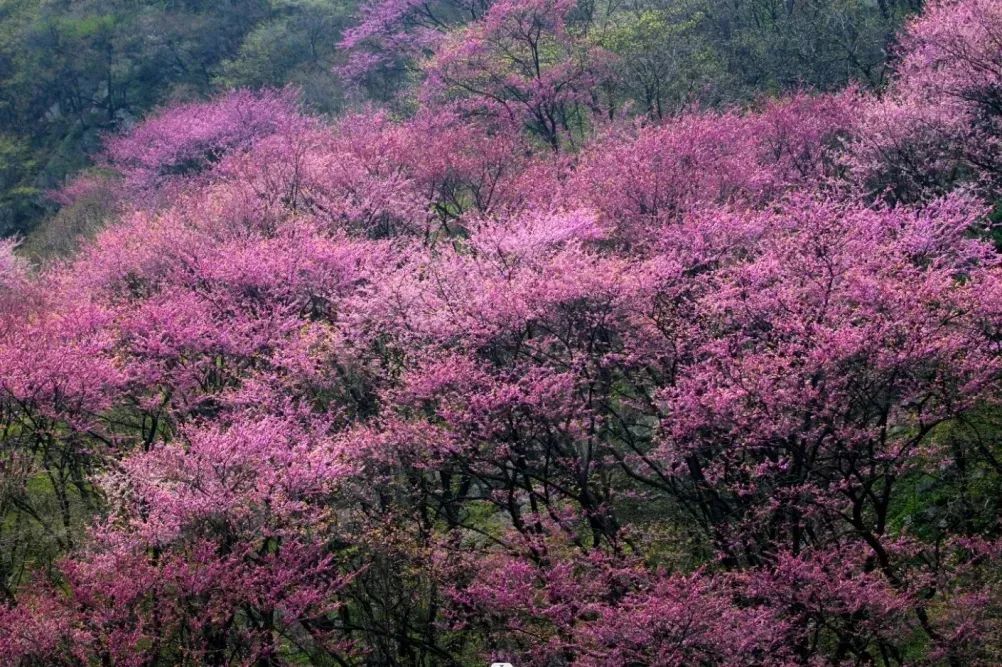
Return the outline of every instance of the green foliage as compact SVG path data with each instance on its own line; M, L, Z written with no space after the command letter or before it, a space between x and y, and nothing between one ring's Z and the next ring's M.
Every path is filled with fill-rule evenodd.
M304 100L310 107L323 112L334 112L340 108L341 96L338 82L330 66L336 55L334 38L349 21L348 6L320 0L276 0L273 4L274 16L258 25L248 33L236 54L221 64L221 73L213 80L217 86L225 89L271 87L282 87L289 84L295 85L303 91Z
M760 96L801 88L835 91L854 81L871 87L883 84L887 55L896 31L906 17L920 9L921 2L906 0L821 0L799 3L788 0L751 0L742 3L729 0L643 0L637 3L591 13L597 43L619 55L625 96L661 118L691 103L713 106L741 102Z
M351 5L323 0L233 0L173 2L155 0L0 0L0 236L25 235L57 207L45 199L45 192L62 185L68 177L88 165L106 133L120 130L156 107L180 100L205 98L231 87L277 86L292 83L302 87L307 102L320 111L336 111L340 95L331 68L337 34Z
M705 17L702 12L683 3L662 7L643 6L632 12L624 12L599 35L599 44L620 56L620 68L626 96L643 105L647 111L660 118L677 111L687 103L696 99L712 103L718 101L729 84L726 65L700 30Z
M57 443L58 437L64 435L59 425L51 424L50 438L34 439L17 419L11 419L6 407L1 407L0 416L5 419L0 438L0 496L0 600L6 599L17 586L27 580L34 571L52 569L56 560L73 545L95 513L94 490L81 468L71 460L66 447Z
M992 530L1002 509L1002 439L1002 414L994 407L987 407L964 418L941 425L935 432L935 447L948 451L955 464L949 467L927 466L915 471L902 481L900 494L890 520L894 529L912 534L927 540L942 539L945 530L973 535Z
M114 194L110 186L112 182L108 176L102 174L97 170L93 170L102 187L96 187L59 209L42 224L35 227L25 238L19 249L22 255L38 263L57 258L70 257L83 240L89 239L116 215Z

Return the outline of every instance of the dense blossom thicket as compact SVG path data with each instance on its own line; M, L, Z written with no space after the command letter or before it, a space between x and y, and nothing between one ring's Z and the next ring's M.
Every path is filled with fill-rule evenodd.
M31 276L8 242L0 251L0 663L16 665L482 664L496 658L522 665L987 665L1002 662L1002 448L1002 263L990 239L990 208L1002 185L1002 5L993 0L938 0L906 28L897 75L885 93L798 94L738 111L691 111L662 120L606 115L601 90L618 69L600 49L583 44L565 20L578 7L563 0L502 0L470 5L474 19L435 37L392 27L420 3L374 4L352 45L395 39L423 58L416 113L401 120L376 110L326 123L299 114L292 93L240 93L167 111L108 144L121 218L68 261Z

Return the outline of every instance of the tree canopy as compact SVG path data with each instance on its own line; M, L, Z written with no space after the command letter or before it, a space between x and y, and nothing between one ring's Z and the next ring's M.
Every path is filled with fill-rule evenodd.
M662 64L661 21L683 34L720 15L681 4L638 10L552 0L435 4L374 0L343 35L337 72L347 97L367 96L366 107L326 118L292 88L236 91L166 107L104 143L99 172L86 172L56 195L69 208L101 204L110 220L67 258L33 269L9 240L0 246L0 662L16 665L466 665L501 660L521 665L992 665L1002 659L1002 446L1002 268L991 216L1002 186L1002 5L992 0L936 0L904 27L888 85L871 90L837 67L796 69L817 87L725 106L698 105L672 73L651 93L645 57ZM783 91L792 85L770 57L791 66L802 5L777 2L765 51L753 55ZM723 77L703 47L685 37L685 71ZM884 1L867 11L890 17L901 8ZM385 94L380 105L364 90L378 84ZM841 28L865 29L857 16Z

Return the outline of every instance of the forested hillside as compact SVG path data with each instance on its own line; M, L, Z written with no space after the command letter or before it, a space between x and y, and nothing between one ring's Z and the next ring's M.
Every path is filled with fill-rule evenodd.
M522 665L990 666L1002 663L1002 265L997 222L1002 191L1002 5L996 0L934 0L928 3L681 0L616 4L569 0L367 0L351 8L314 0L282 3L4 3L4 101L10 149L34 158L9 162L11 210L29 237L0 239L0 664L9 665ZM43 34L72 50L35 49Z
M397 111L414 111L409 88L419 58L428 53L418 35L461 26L490 3L392 3L358 7L354 0L1 0L0 5L0 236L26 236L58 211L60 201L50 196L76 173L96 161L106 134L125 130L153 110L170 104L209 98L227 89L296 86L313 113L336 113L370 99L393 103ZM854 80L870 87L883 84L887 52L902 18L918 9L920 0L814 0L805 3L786 0L643 0L635 3L583 4L569 20L585 44L618 55L616 84L603 91L610 112L648 111L664 117L691 103L719 105L802 87L829 91ZM93 228L106 211L68 212L28 248L34 254L64 253L74 244L61 242L68 234ZM338 76L361 68L365 74L354 79ZM364 42L367 49L348 48Z

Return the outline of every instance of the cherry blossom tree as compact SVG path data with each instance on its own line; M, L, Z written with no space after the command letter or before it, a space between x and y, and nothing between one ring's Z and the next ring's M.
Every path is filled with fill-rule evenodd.
M111 138L106 148L107 161L122 174L127 185L137 191L149 193L164 186L170 179L195 176L220 159L226 152L248 148L257 138L279 131L296 117L293 92L256 94L249 91L236 91L212 103L190 103L173 107L141 124L130 133Z
M611 54L589 44L567 20L576 4L563 0L495 2L480 21L449 35L436 51L429 64L425 94L454 100L469 112L496 115L517 123L526 123L529 129L555 151L563 141L574 142L574 137L589 120L589 111L598 111L598 88L609 73L604 71Z
M895 79L884 98L865 107L859 122L862 127L851 161L866 186L879 191L886 188L896 199L915 199L930 193L938 195L964 181L986 189L990 196L998 195L999 175L1000 91L1002 87L1002 56L998 47L1002 32L1002 11L995 2L963 2L944 0L931 3L924 13L909 24L902 38L900 61Z

